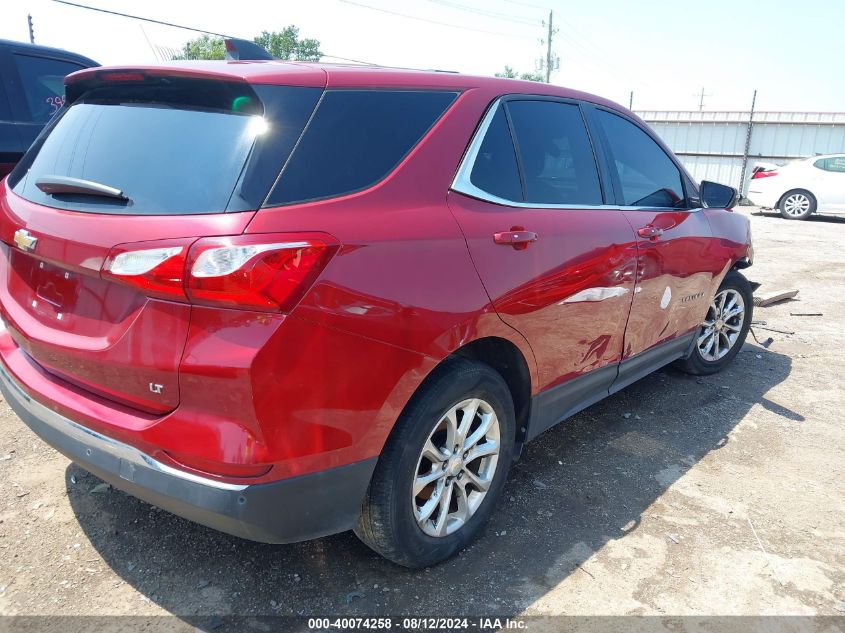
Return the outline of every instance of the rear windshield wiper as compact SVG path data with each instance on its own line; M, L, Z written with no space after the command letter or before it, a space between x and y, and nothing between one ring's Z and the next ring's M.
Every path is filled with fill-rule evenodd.
M103 184L87 180L62 176L49 175L39 177L34 184L43 192L51 195L58 194L77 194L106 197L118 199L124 201L129 201L129 198L119 189Z

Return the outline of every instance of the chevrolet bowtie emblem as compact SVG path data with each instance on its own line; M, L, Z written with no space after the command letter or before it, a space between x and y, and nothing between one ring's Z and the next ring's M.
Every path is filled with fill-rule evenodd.
M25 229L18 229L14 235L14 241L16 245L24 251L31 252L35 250L37 243L37 238L33 236Z

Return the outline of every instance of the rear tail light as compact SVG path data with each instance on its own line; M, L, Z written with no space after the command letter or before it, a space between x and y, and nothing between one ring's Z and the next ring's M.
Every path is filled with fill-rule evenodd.
M752 179L757 179L769 177L778 175L778 171L765 171L759 170L752 175Z
M269 241L265 235L250 236L246 235L229 238L208 238L197 241L190 250L188 261L189 274L186 289L191 303L218 305L273 311L287 311L295 305L312 284L336 249L336 245L326 241L324 237L279 236L287 239Z
M102 81L125 82L136 82L143 81L147 78L147 74L142 71L121 71L110 70L106 71L101 71L97 72L97 78Z
M325 234L281 234L277 235L244 235L231 237L129 244L115 247L105 262L102 272L104 278L129 285L148 295L198 304L278 312L292 309L314 282L338 247L337 241Z
M174 241L168 240L148 243L141 243L120 245L111 250L101 273L104 278L130 285L150 296L183 301L187 299L184 290L184 269L188 248L193 240Z

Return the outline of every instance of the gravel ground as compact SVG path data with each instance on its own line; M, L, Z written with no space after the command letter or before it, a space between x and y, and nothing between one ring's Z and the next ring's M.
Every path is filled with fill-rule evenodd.
M845 293L845 219L817 217L803 223L752 214L757 264L746 273L765 290L799 288L798 300L756 310L755 318L792 335L756 329L758 340L775 339L767 349L750 341L724 374L698 379L665 368L551 430L529 446L513 469L498 511L480 541L453 560L426 571L406 571L379 558L348 533L297 545L273 546L245 542L190 523L105 486L41 442L0 401L0 614L175 614L187 619L198 615L351 614L663 614L806 614L843 615L845 606L845 431L842 424ZM823 312L823 317L792 317L789 312Z

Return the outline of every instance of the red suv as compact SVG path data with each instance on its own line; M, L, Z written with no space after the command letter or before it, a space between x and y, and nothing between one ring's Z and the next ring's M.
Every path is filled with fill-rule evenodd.
M674 360L697 375L718 371L736 356L749 328L752 306L749 284L738 271L753 260L747 219L730 211L737 192L714 182L696 185L665 145L631 112L600 97L543 84L445 73L277 62L210 62L161 67L86 69L66 79L66 103L0 190L0 314L0 383L7 401L36 434L96 476L163 509L237 536L283 544L350 529L382 555L405 566L425 566L447 558L472 541L490 516L511 464L525 443L560 421Z

